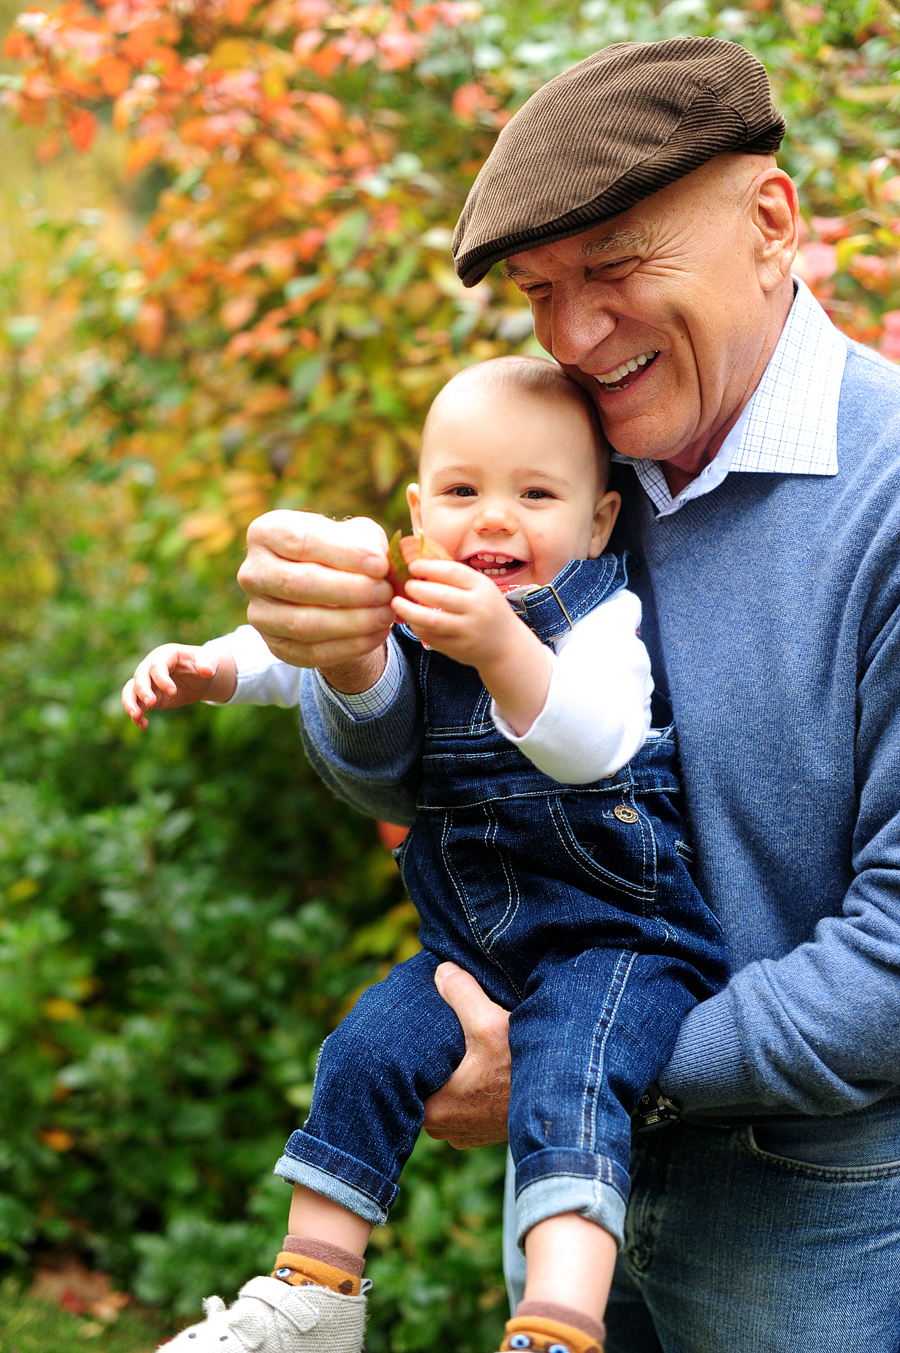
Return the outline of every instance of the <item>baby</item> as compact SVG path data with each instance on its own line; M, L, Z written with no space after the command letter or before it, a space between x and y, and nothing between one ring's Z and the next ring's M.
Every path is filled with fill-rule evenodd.
M391 602L398 622L382 651L332 671L303 674L303 694L333 721L360 720L414 689L420 716L413 733L422 766L415 823L396 854L407 887L420 912L422 950L365 993L321 1049L310 1116L290 1138L275 1171L295 1184L287 1237L271 1276L251 1279L229 1311L213 1298L205 1321L180 1334L166 1349L218 1349L225 1338L261 1353L360 1353L364 1326L363 1256L372 1226L383 1223L422 1124L424 1101L448 1080L465 1053L461 1026L434 986L437 964L450 959L475 976L492 999L508 1009L512 1072L509 1138L516 1169L518 1239L528 1259L525 1297L507 1326L502 1349L598 1353L629 1186L630 1114L669 1058L686 1011L725 982L726 960L719 926L699 895L686 865L673 729L650 729L651 665L638 633L641 615L623 560L605 552L621 501L608 487L609 456L589 397L550 361L511 357L472 366L450 381L431 407L423 434L418 482L407 489L413 527L444 547L452 559L415 561L405 593ZM122 694L126 711L143 727L150 707L199 700L297 704L302 674L272 657L259 635L247 626L198 650L169 645L150 653Z

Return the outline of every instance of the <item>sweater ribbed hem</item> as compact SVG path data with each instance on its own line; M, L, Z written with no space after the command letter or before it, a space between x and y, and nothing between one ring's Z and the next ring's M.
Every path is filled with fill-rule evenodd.
M753 1077L734 1017L733 1007L726 990L695 1007L683 1022L672 1058L658 1078L658 1082L666 1095L678 1101L686 1115L716 1111L752 1111L764 1108L759 1102L759 1089Z
M416 788L420 777L419 760L422 738L421 717L414 687L408 678L397 704L381 716L362 722L355 722L343 715L321 691L312 673L305 671L301 680L301 734L305 750L313 768L336 795L367 815L374 814L390 822L408 826L415 820ZM385 749L394 754L392 759L385 761Z
M413 730L413 722L416 711L407 700L398 700L384 713L370 719L358 721L349 718L338 709L317 686L310 682L308 686L304 682L304 697L308 694L313 698L329 744L342 762L363 771L377 768L380 778L384 772L384 747L405 748L417 740Z

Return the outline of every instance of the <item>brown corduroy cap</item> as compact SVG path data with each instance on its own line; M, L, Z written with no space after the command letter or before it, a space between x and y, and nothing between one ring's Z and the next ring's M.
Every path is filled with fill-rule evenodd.
M656 43L620 43L597 52L547 83L526 102L502 131L470 192L453 237L453 253L457 271L466 286L476 285L494 263L526 248L567 238L614 217L723 152L772 153L779 148L785 129L784 119L772 103L768 77L762 64L739 44L710 38L679 38Z

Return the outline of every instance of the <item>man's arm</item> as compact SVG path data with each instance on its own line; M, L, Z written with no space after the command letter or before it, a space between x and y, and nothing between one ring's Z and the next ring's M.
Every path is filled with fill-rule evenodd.
M300 684L301 734L307 755L316 772L337 796L368 815L402 825L410 825L415 817L423 734L421 700L409 666L395 641L388 639L386 665L377 683L360 695L335 690L319 672L303 671Z
M683 1024L673 1057L659 1083L692 1110L734 1109L760 1104L800 1113L841 1113L866 1106L900 1085L900 707L896 694L900 655L900 574L893 531L887 528L870 548L868 574L877 581L865 606L858 642L858 676L855 712L854 775L858 805L852 831L852 877L838 914L822 917L808 941L779 958L751 962L735 974L722 992L692 1011Z

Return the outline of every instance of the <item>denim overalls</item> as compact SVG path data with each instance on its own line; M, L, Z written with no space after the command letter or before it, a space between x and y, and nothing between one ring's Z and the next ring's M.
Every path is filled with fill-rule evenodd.
M697 891L687 865L672 726L652 735L631 762L615 775L588 785L567 786L547 776L493 727L489 696L475 669L457 663L402 631L396 636L422 690L425 737L417 820L397 854L406 885L420 913L423 950L365 993L321 1049L310 1119L288 1142L276 1170L379 1224L397 1195L397 1179L421 1129L424 1100L447 1080L466 1051L460 1024L434 988L436 964L450 958L476 977L491 998L511 1011L512 1092L508 1130L516 1168L519 1238L543 1218L574 1210L620 1237L629 1185L630 1111L669 1058L684 1014L726 981L726 961L721 929ZM597 560L572 560L551 584L512 603L544 643L555 639L626 584L624 563L610 554Z

